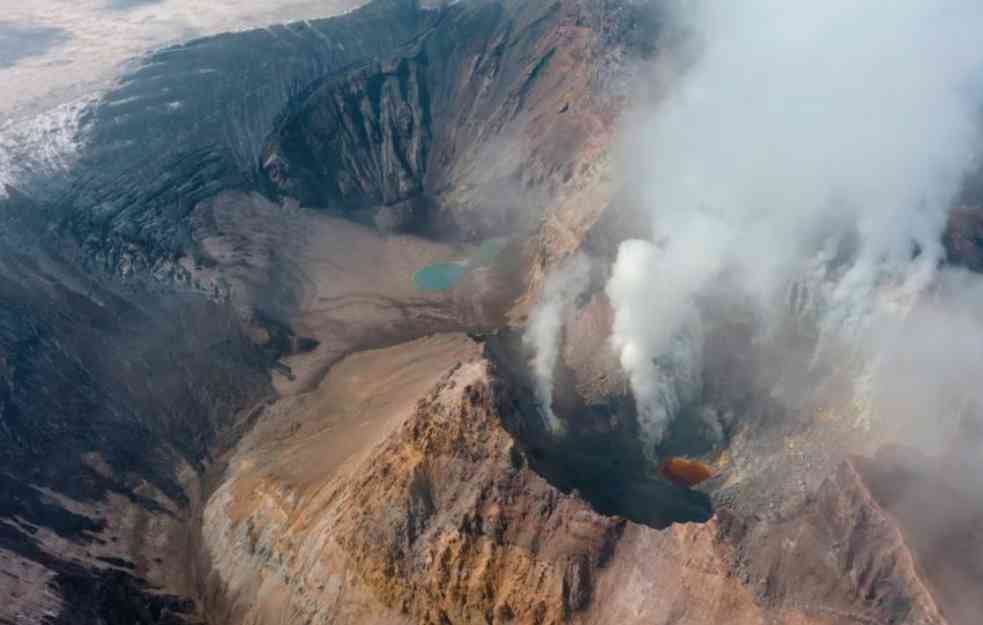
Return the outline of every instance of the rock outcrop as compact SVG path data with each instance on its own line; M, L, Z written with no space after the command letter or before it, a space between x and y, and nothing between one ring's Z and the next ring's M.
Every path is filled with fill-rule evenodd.
M511 389L473 344L461 336L432 339L357 357L328 376L320 403L340 399L349 375L368 370L388 380L402 362L417 362L416 382L387 392L376 386L356 392L375 393L371 401L348 403L341 418L322 415L301 427L331 430L330 446L366 427L375 432L324 471L312 447L330 444L324 436L292 432L278 443L241 450L206 513L205 536L215 567L212 574L216 597L226 596L237 619L252 623L278 622L558 624L562 623L633 624L664 622L698 625L712 622L829 624L868 623L946 624L898 523L886 510L854 460L845 462L801 506L781 517L741 517L723 508L708 522L675 525L661 530L595 512L573 492L564 493L535 471L530 452L515 434L529 417L518 412ZM273 410L263 417L272 423L283 414ZM414 405L404 393L423 392Z
M606 144L630 68L628 60L642 58L645 50L631 35L644 28L643 19L655 10L637 5L613 3L582 3L472 2L451 6L435 27L407 45L393 58L326 79L284 121L265 150L264 169L275 189L314 205L349 211L361 208L381 212L387 222L447 234L482 237L534 228L546 209L593 169ZM649 27L644 36L658 37L657 28Z
M366 403L354 402L339 416L320 415L332 424L331 444L359 436L368 428L376 433L347 450L347 460L322 468L289 469L287 459L263 466L253 459L261 448L241 452L230 466L229 479L208 505L205 527L206 542L215 564L213 576L236 617L260 622L269 609L267 598L277 597L279 614L293 623L337 619L355 623L374 623L387 613L394 622L560 622L588 606L592 572L607 559L624 523L596 515L579 499L561 494L532 472L500 419L505 398L475 344L465 337L436 338L358 357L334 370L319 394L351 393L336 376L345 376L349 365L370 370L388 380L407 359L420 368L410 375L421 380L383 389ZM282 448L292 456L316 443L298 434Z

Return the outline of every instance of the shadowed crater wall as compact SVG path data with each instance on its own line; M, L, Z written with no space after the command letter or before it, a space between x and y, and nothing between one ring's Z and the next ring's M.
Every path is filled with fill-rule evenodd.
M512 408L514 412L507 426L526 451L533 469L564 493L576 492L593 506L597 512L612 516L616 515L643 525L663 529L675 523L706 522L713 516L711 498L705 493L675 485L658 473L658 463L644 453L634 414L634 404L627 398L606 404L596 404L578 413L564 415L565 431L558 433L548 431L535 399L533 383L526 367L527 356L516 333L501 332L486 339L486 355L495 363L497 371L506 378L514 392ZM692 450L684 440L676 444L679 451Z

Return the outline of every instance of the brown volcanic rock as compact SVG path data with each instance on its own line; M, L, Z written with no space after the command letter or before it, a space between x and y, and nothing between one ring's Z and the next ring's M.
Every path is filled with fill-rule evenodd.
M781 516L739 518L724 510L706 524L676 524L662 531L596 513L575 494L563 494L531 468L522 443L513 436L525 427L509 388L466 338L440 337L346 359L326 380L325 396L312 406L311 418L325 410L342 411L319 425L306 422L275 437L270 429L232 461L227 482L207 506L205 536L213 561L214 599L226 594L226 615L248 623L432 623L555 624L567 622L603 625L793 623L815 625L865 623L945 624L899 529L874 496L853 463L846 463L797 509ZM389 389L408 365L416 372L414 381ZM329 409L353 392L364 398ZM367 388L352 391L354 379L366 380ZM263 418L276 424L276 410Z
M578 186L578 180L591 177L597 161L607 150L626 74L626 59L644 53L636 30L654 38L658 29L641 18L652 10L622 2L530 2L512 1L462 3L446 8L438 24L408 44L400 54L323 80L283 121L264 150L263 169L273 188L313 206L347 210L389 208L383 212L388 225L415 226L481 237L535 227L544 208Z
M374 469L354 487L361 493L373 493L351 501L351 524L341 526L342 542L365 581L387 602L427 623L514 622L560 623L589 605L595 568L606 562L624 523L592 513L582 501L560 494L525 466L521 455L500 421L502 397L498 395L484 363L469 363L421 401L414 416L382 450Z
M764 625L774 623L793 625L826 625L836 621L820 616L808 616L791 607L779 606L768 608L760 604L732 569L733 549L722 540L720 523L715 519L704 525L678 525L663 531L656 531L643 526L631 525L627 528L611 565L599 578L594 605L586 622L598 625L649 625L653 624L696 625L723 623L730 625Z
M914 559L897 525L880 507L853 463L845 462L797 512L780 518L728 519L724 529L727 540L736 547L735 570L765 606L794 605L805 613L835 617L833 622L888 623L944 623L933 598L917 573Z
M853 462L846 462L798 511L783 517L738 519L724 509L707 524L678 525L661 532L630 524L605 570L601 573L589 622L619 624L647 623L812 624L939 624L960 622L944 619L906 539L893 517L882 508ZM975 600L972 594L962 604Z
M215 589L228 595L227 613L261 622L278 612L289 614L288 623L329 616L346 623L372 623L381 614L397 623L402 613L415 623L559 623L589 605L595 569L607 560L625 522L596 515L579 499L559 493L525 465L523 455L501 422L505 396L466 338L446 338L419 342L365 356L382 368L405 357L432 373L441 361L445 372L461 355L469 360L434 380L437 384L414 406L389 399L409 389L383 390L373 401L392 409L372 412L351 411L318 446L323 449L370 426L383 441L371 435L350 450L348 463L320 472L297 474L278 468L256 472L256 455L241 452L227 483L207 507L205 533L214 564ZM277 458L296 457L290 444L276 453Z
M918 570L933 594L947 620L954 625L971 625L978 622L983 612L983 596L979 591L983 573L983 498L978 487L979 454L961 454L957 448L950 455L936 459L926 457L912 449L891 447L883 449L874 459L858 459L855 464L881 508L896 521L917 562Z

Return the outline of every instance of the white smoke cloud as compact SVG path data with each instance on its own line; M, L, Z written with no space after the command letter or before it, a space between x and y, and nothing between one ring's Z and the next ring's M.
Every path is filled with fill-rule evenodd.
M627 372L639 409L639 421L647 443L658 443L671 419L685 402L699 393L701 327L693 298L703 285L700 281L715 274L720 268L721 259L715 254L713 245L703 245L702 236L709 242L724 234L716 225L697 220L661 247L639 239L623 243L606 291L616 310L612 339L619 354L622 368ZM684 253L681 246L693 246L694 254Z
M541 295L540 301L531 313L523 338L524 344L532 350L531 366L536 380L536 393L547 427L554 432L562 431L563 426L553 409L554 379L560 351L564 322L577 300L587 289L589 285L591 264L588 258L581 253L565 261L547 276Z
M795 284L819 326L817 357L848 345L867 360L888 341L868 339L873 328L897 327L884 320L902 320L937 280L947 213L977 150L983 54L977 35L983 28L983 5L969 0L893 3L890 8L847 0L792 4L779 0L751 0L739 3L691 3L678 15L700 41L698 60L684 71L654 112L631 125L625 141L624 172L635 201L652 215L652 240L623 243L607 291L616 312L613 340L631 382L647 437L656 444L699 375L700 314L697 297L722 282L743 293L766 328L788 312L788 289ZM665 375L667 358L684 379Z

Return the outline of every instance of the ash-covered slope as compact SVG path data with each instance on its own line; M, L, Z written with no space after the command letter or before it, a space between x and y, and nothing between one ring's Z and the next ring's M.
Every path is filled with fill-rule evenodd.
M137 286L126 290L83 272L60 251L40 241L38 206L12 190L4 203L0 266L0 565L1 623L181 622L177 613L194 613L192 578L179 555L186 547L192 511L201 476L217 450L242 419L239 413L272 392L267 368L271 359L251 342L233 311L198 297L156 295Z
M188 249L187 216L197 203L224 190L254 188L258 159L268 133L288 102L321 76L344 67L381 57L433 25L440 15L412 0L378 0L341 17L216 36L161 50L140 61L108 94L87 108L80 121L81 148L70 170L17 183L50 206L97 266L112 273L167 271L161 267Z

